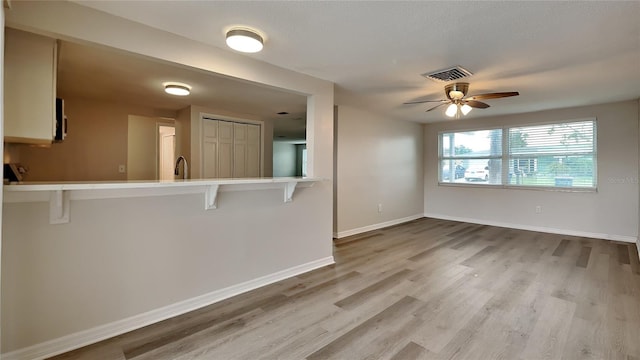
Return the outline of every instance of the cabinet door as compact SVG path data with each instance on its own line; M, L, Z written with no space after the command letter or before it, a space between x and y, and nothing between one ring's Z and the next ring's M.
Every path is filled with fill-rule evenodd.
M49 38L13 29L7 28L5 34L4 75L4 135L6 141L39 144L52 142L55 132L56 65L56 40Z
M234 127L232 122L222 121L218 121L218 178L230 178L234 176L233 170L234 146L233 148L234 136Z
M261 129L260 125L256 125L249 124L247 127L247 136L246 159L246 177L260 177L260 164L261 146L260 135Z
M218 178L218 120L203 120L203 178Z
M233 178L242 178L247 177L246 171L247 143L247 124L233 123L234 131L234 139L233 168Z

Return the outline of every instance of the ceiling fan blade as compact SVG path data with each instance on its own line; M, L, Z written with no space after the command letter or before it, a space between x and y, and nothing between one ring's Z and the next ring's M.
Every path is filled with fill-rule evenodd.
M491 99L509 97L514 96L518 96L520 92L500 92L496 93L492 93L480 94L472 96L466 98L466 100L474 100Z
M446 103L444 102L440 104L428 109L429 110L424 111L426 112L429 112L439 107L448 103L448 102Z
M444 103L445 102L449 102L449 100L446 100L443 99L439 100L424 100L408 102L403 103L403 105L414 104L426 103L431 102L440 102Z
M491 106L483 102L472 100L465 100L464 103L474 108L487 108Z

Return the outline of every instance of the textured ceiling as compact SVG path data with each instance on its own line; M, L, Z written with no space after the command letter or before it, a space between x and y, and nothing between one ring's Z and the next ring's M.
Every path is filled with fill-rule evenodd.
M408 1L281 1L78 1L84 5L224 49L224 31L234 25L251 26L266 34L265 49L260 53L246 56L337 83L337 104L348 98L392 118L423 122L444 120L443 111L424 112L429 105L401 105L405 101L442 98L444 84L425 79L420 74L460 64L472 72L470 94L498 91L520 91L520 97L490 100L490 109L472 111L470 117L516 113L640 98L640 1L551 2L501 1Z

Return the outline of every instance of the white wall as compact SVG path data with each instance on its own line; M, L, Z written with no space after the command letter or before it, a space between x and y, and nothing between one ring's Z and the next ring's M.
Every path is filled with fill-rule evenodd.
M296 176L296 145L291 143L274 141L273 144L273 177L291 177Z
M387 119L381 116L350 105L338 105L336 118L337 134L337 202L336 206L337 216L336 236L341 237L369 230L412 218L423 217L423 132L421 124ZM382 212L378 212L378 204L382 204Z
M466 221L571 234L629 241L635 241L638 234L638 166L639 122L637 100L617 103L538 112L517 115L444 122L425 126L425 192L424 203L426 216L457 219ZM492 188L480 186L472 187L439 186L437 182L438 132L515 125L589 118L597 117L597 151L598 187L597 192L569 192ZM535 206L542 206L542 213L535 214Z
M220 194L218 210L204 211L203 196L187 195L162 197L72 201L70 224L48 225L47 220L48 203L42 202L5 205L2 231L6 256L2 260L2 340L4 353L27 347L50 349L73 342L80 333L175 303L200 296L238 283L332 257L333 83L283 69L248 57L144 26L72 3L57 2L13 2L13 8L7 16L7 25L73 41L86 41L296 92L307 96L307 132L310 176L324 179L311 188L296 190L293 203L282 203L282 191L231 192Z

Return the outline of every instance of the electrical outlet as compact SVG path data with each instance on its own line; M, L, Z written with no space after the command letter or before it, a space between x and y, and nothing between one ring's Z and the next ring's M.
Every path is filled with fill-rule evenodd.
M542 207L539 205L535 207L535 212L539 214L540 213L542 212Z
M378 211L380 214L383 210L382 209L382 204L380 204L382 203L378 204Z
M122 164L118 166L118 172L121 173L125 173L126 171L126 166Z

